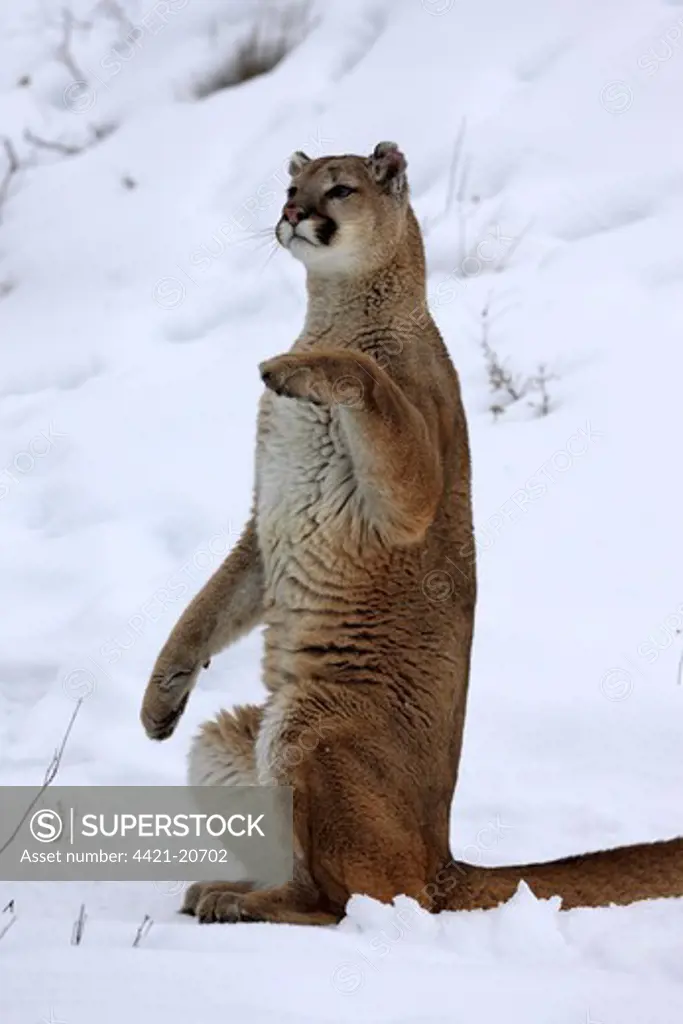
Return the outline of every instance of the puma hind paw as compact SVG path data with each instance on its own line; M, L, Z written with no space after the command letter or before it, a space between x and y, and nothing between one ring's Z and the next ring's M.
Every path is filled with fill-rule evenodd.
M242 918L235 916L237 912L232 909L243 896L253 890L253 884L249 882L196 882L189 886L186 892L180 912L197 918L202 923L223 922L232 922Z

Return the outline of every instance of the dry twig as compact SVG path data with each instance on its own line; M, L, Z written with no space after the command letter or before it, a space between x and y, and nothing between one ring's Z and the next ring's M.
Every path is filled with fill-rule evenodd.
M62 36L56 50L56 57L67 69L72 77L77 82L87 82L87 76L77 63L72 50L73 33L75 28L89 27L88 23L78 21L69 8L65 7L62 10Z
M73 945L80 945L82 940L87 916L85 909L85 904L81 904L78 917L74 923L72 930L71 943Z
M6 921L0 928L0 941L4 937L12 926L16 923L17 918L14 901L13 899L4 907L0 920L4 919L4 915L8 913L8 917Z
M132 944L133 948L137 948L149 932L154 922L150 916L146 914L143 919L136 933L134 940Z
M111 134L115 129L115 124L106 124L98 126L89 126L89 138L84 142L79 144L73 143L67 143L60 140L50 140L38 135L29 129L24 129L24 139L36 147L42 149L60 153L65 156L71 156L80 154Z
M43 783L38 792L28 806L23 815L8 838L0 848L0 856L4 853L17 836L21 828L47 788L51 785L57 775L68 740L77 717L83 703L84 698L80 698L77 702L59 747L55 752L45 774Z
M536 374L528 376L513 373L504 363L490 343L491 315L492 295L489 295L481 311L481 328L480 343L484 356L490 389L496 398L489 406L495 420L505 412L508 407L535 392L539 396L527 403L539 417L548 415L552 407L552 401L547 386L550 381L557 379L556 375L549 372L545 364L539 364Z
M66 156L70 156L80 153L83 147L72 144L65 143L58 140L48 140L37 135L29 129L24 129L24 139L39 148L58 152Z
M4 173L0 181L0 211L7 198L11 182L13 178L18 172L20 168L20 164L18 156L11 140L7 137L3 137L2 144L7 160L7 165Z

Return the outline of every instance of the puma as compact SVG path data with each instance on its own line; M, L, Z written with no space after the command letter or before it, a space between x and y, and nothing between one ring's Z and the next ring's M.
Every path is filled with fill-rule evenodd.
M264 624L264 704L237 707L204 724L189 753L190 785L288 785L294 790L295 871L291 882L273 889L247 883L197 883L188 890L183 909L204 921L266 921L319 924L338 922L352 893L366 893L384 902L405 893L430 910L488 908L510 897L522 878L541 896L559 894L568 908L683 894L683 840L625 848L544 864L486 869L453 861L449 847L449 815L461 755L476 594L468 437L458 378L426 303L425 261L421 233L409 201L405 157L394 143L383 142L367 158L349 154L312 160L299 151L290 160L291 185L276 231L278 242L307 268L308 311L302 331L289 352L268 360L259 367L265 387L259 406L253 512L236 547L183 614L158 657L144 696L141 718L149 737L162 740L172 734L201 669L211 658L260 623Z

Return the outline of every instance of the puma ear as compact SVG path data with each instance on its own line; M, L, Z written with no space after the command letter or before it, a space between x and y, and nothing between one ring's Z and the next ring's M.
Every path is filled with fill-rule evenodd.
M305 165L311 161L311 158L302 151L295 151L290 158L288 169L289 174L293 177L299 174Z
M385 141L377 144L372 154L366 161L371 174L377 183L382 189L399 197L403 195L407 187L406 171L407 163L406 158L395 142Z

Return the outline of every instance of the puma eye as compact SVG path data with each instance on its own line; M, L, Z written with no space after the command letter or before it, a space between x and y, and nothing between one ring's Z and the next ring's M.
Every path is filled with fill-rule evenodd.
M332 199L339 198L346 198L358 190L354 188L344 185L335 185L325 193L326 198Z

